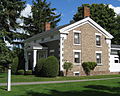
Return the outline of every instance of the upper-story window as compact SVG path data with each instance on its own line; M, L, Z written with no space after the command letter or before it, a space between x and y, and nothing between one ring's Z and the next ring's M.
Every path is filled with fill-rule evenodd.
M101 46L101 36L100 35L96 35L96 44L97 46Z
M74 33L74 44L80 44L80 33Z

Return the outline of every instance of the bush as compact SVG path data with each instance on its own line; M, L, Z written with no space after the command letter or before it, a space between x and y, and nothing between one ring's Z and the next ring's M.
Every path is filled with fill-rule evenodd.
M45 58L40 58L42 59L39 59L36 65L35 70L35 74L39 76L41 75L41 70L43 65L45 64L46 60Z
M14 57L16 58L13 58L11 70L12 70L12 74L16 74L18 66L18 61L19 63L18 57Z
M68 73L68 71L69 69L70 71L73 66L74 65L70 62L65 62L63 65L63 67L66 71L66 77Z
M32 75L32 70L27 70L26 72L25 70L25 75Z
M56 57L54 56L49 56L46 60L44 65L43 66L41 71L43 76L50 77L56 77L58 75L59 71L59 63Z
M18 70L17 74L18 72L18 75L24 75L25 71L24 73L24 70Z
M82 65L83 68L86 74L86 75L90 75L90 71L93 70L94 70L94 69L97 65L97 63L95 62L84 62Z

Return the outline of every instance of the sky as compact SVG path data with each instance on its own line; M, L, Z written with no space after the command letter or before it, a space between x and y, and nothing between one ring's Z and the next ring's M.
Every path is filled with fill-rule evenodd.
M58 10L54 11L58 14L61 14L61 20L58 24L58 26L66 24L68 24L72 19L74 15L77 11L77 8L83 4L92 4L94 3L99 4L103 3L104 4L109 4L109 7L113 9L114 9L114 11L118 14L120 14L120 0L48 0L46 1L51 3L51 8L55 8ZM31 9L30 5L32 5L32 0L25 0L27 1L27 5L26 9L22 12L22 15L27 17L28 14L32 15L30 13Z

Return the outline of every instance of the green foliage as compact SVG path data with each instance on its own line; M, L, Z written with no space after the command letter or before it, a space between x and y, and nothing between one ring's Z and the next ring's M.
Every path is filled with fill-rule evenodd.
M16 22L17 19L20 18L21 14L21 12L24 8L25 6L25 2L21 0L1 0L0 3L0 35L2 36L2 40L3 38L8 41L10 42L8 43L12 43L16 44L16 43L12 41L15 39L19 39L24 37L22 34L17 32L17 28L20 28L19 23Z
M8 67L8 64L12 63L11 62L11 57L12 59L11 54L11 53L7 46L6 45L3 40L0 39L0 65L6 67Z
M90 12L91 16L90 16L93 20L99 24L108 31L110 32L112 29L112 27L115 22L115 14L114 10L108 7L108 5L102 4L94 4L90 5L88 4L84 4L80 7L78 7L78 12L74 15L73 19L76 21L80 20L84 18L83 13L84 15L83 11L83 7L86 6L88 6L90 8Z
M114 27L113 25L113 29L111 33L114 37L112 40L112 43L115 44L120 44L120 37L119 39L120 33L120 16L119 14L116 18L116 21Z
M23 70L18 70L17 74L20 75L24 75L25 71Z
M45 27L44 27L46 22L50 22L51 24L51 28L55 28L57 24L58 21L59 23L60 19L60 15L57 15L55 12L56 8L50 8L50 6L51 4L46 2L46 0L33 0L32 11L33 16L25 17L24 18L24 22L26 26L23 26L26 31L32 36L35 34L40 33L44 31L45 31Z
M83 62L82 65L83 68L86 74L86 75L90 75L90 71L93 70L94 70L94 69L97 65L97 63L95 62Z
M16 74L18 66L19 61L18 58L19 57L17 57L13 58L13 60L11 70L12 70L12 74Z
M68 73L68 70L70 70L73 68L73 64L70 62L65 62L63 65L63 67L66 71L66 77Z
M41 73L42 66L46 63L46 59L44 58L40 58L42 59L39 59L36 65L35 70L35 74L38 76L40 76L42 72Z
M25 70L25 75L32 75L32 70L27 70L26 72Z
M50 77L56 77L58 75L59 71L59 63L56 57L54 56L49 56L46 60L44 65L43 66L41 71L43 76Z

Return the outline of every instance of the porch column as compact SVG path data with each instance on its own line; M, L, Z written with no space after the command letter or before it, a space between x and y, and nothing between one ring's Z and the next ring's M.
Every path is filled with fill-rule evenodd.
M24 53L25 65L25 71L29 70L28 69L28 57L26 49L24 47Z
M37 62L37 50L33 50L33 71L35 71L35 67Z
M60 71L63 71L63 50L62 52L63 44L62 46L63 41L63 37L61 35L63 34L60 34Z

